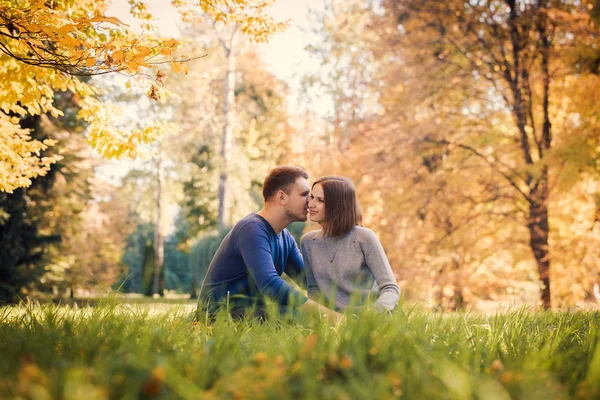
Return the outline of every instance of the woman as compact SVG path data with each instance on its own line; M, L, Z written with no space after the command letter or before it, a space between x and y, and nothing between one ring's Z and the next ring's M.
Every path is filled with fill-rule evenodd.
M306 233L301 240L301 248L306 269L309 299L323 299L329 306L341 310L371 305L379 312L393 309L399 301L400 291L382 246L372 230L359 226L362 220L362 213L358 204L354 186L348 178L334 176L328 176L319 179L313 184L309 201L309 212L310 220L321 224L321 230Z

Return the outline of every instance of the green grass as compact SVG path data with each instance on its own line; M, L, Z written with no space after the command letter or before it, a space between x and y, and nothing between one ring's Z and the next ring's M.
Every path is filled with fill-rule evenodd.
M434 314L411 310L388 316L367 315L349 319L344 326L330 327L316 320L288 322L274 320L264 323L253 321L232 321L223 314L213 323L195 322L187 309L163 305L158 313L150 307L108 301L95 307L74 308L52 305L25 305L0 308L0 397L30 399L137 399L141 398L228 399L378 399L393 398L422 399L600 399L600 314L577 312L531 312L521 309L491 317L460 314Z

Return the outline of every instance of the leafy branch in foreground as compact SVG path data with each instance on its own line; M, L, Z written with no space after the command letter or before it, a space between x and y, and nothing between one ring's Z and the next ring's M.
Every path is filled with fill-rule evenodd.
M30 186L32 178L45 174L59 157L40 157L41 152L54 143L32 140L27 131L20 127L19 121L26 116L48 113L54 117L63 115L62 111L54 106L54 92L69 91L74 92L76 102L81 109L79 117L87 123L91 145L106 157L136 157L138 144L153 142L166 128L164 124L151 125L132 135L119 129L111 118L115 111L95 98L102 92L81 77L117 73L133 76L154 101L160 98L160 84L165 72L144 73L162 64L169 64L175 72L187 73L186 62L197 58L175 55L180 42L171 38L163 39L151 34L136 34L117 18L105 15L108 4L102 1L85 0L27 1L0 0L0 110L1 143L0 150L0 191L11 192L17 188ZM243 31L258 41L266 41L270 34L284 28L263 13L269 2L257 2L218 0L203 1L194 6L183 1L175 1L173 5L179 8L193 23L191 16L207 13L223 23L243 21ZM148 21L153 18L143 2L131 0L131 14L140 19Z

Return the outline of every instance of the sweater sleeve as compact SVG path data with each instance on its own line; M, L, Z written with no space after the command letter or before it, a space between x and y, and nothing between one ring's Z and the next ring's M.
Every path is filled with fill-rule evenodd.
M398 302L400 297L400 289L397 283L386 255L380 242L374 232L369 229L363 229L364 233L359 241L362 250L365 256L366 262L368 267L372 273L379 288L379 296L377 300L373 306L380 312L387 310L393 310Z
M305 303L307 298L282 279L278 273L273 262L268 234L260 226L250 223L240 229L238 241L238 249L243 259L249 274L254 280L259 290L263 295L272 299L282 305L293 305L297 306Z
M309 298L313 300L317 300L320 296L320 291L316 282L316 281L311 263L310 249L311 241L310 235L308 233L302 237L301 242L301 249L304 262L306 276L307 282L307 290Z
M287 275L293 279L302 289L306 289L306 285L305 267L302 255L296 243L291 234L286 232L286 238L288 245L290 249L286 264L284 271Z

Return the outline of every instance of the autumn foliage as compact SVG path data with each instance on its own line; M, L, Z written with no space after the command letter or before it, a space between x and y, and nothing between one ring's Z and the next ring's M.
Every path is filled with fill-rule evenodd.
M0 0L0 7L0 129L0 190L10 192L19 187L29 186L32 179L47 172L51 164L60 157L40 157L41 152L54 142L31 140L27 130L21 129L19 120L25 116L48 113L55 117L62 115L62 111L54 106L54 93L64 91L74 92L80 111L78 116L88 124L88 139L93 148L107 158L136 157L138 144L152 142L171 127L160 122L153 122L135 132L128 132L118 128L115 118L117 111L98 100L99 90L81 77L111 73L118 73L135 78L134 82L145 88L150 97L158 100L161 80L164 75L157 67L170 65L175 72L186 72L185 56L174 56L180 42L171 38L157 38L153 33L136 33L117 18L106 15L108 1L83 0L29 1ZM202 1L196 6L184 1L176 1L172 4L180 9L183 19L192 22L208 14L218 21L233 21L242 23L242 30L258 41L265 41L270 34L283 27L264 14L263 10L270 2L261 1L257 4L244 1ZM149 28L152 17L144 3L131 0L131 13Z

